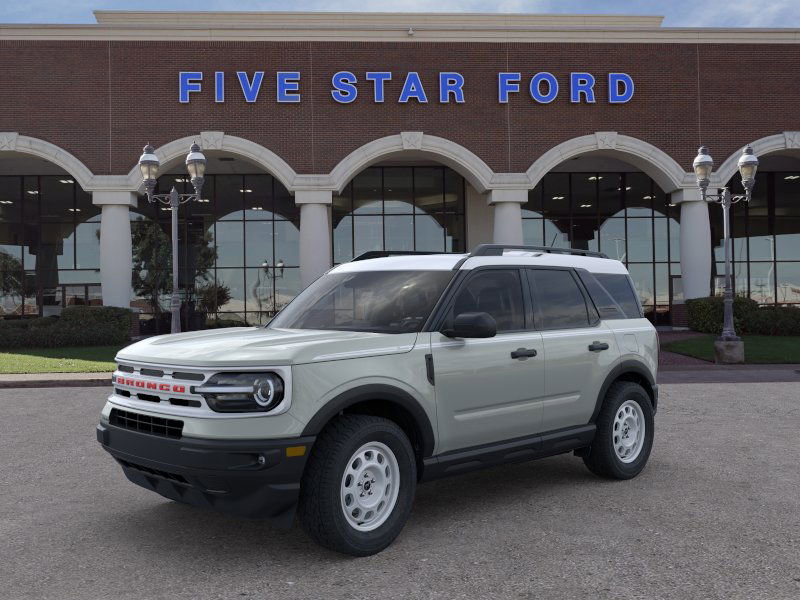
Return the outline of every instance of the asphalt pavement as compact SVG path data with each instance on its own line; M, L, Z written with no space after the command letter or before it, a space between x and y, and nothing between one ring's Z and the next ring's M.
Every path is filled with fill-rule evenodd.
M396 542L380 555L359 559L341 556L315 546L298 528L279 532L263 522L240 520L171 502L130 483L95 440L94 428L103 400L103 388L0 389L0 598L17 599L320 599L534 599L579 598L800 599L800 386L785 383L663 383L655 444L649 465L636 480L612 483L594 477L571 455L483 471L421 485L410 521Z

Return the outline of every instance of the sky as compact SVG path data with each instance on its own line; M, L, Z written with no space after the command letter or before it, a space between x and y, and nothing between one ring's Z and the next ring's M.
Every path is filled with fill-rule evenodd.
M442 12L564 13L644 14L665 16L664 26L681 27L800 27L800 0L536 0L336 0L191 0L0 0L0 23L95 23L92 11L96 9L116 10L231 11L241 10L260 11L345 11Z

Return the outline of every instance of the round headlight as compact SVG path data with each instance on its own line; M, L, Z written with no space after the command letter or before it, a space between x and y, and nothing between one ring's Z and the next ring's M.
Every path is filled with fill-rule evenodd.
M268 407L275 403L275 386L271 378L268 378L263 380L257 380L254 384L254 399L259 406Z

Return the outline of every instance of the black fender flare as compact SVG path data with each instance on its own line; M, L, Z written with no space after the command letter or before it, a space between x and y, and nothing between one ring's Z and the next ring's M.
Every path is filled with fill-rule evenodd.
M412 417L421 435L423 457L428 457L432 455L435 443L433 427L427 414L418 401L410 394L404 390L387 384L367 384L346 390L326 403L311 419L302 432L301 436L318 435L329 421L339 413L349 407L364 401L385 401L396 405L406 410Z
M658 387L650 371L644 363L636 360L625 360L618 364L609 372L600 389L596 402L595 408L590 419L590 423L594 423L598 416L604 399L608 390L613 383L622 376L628 373L633 373L644 378L647 382L650 389L646 389L651 400L653 411L655 412L657 408L657 393Z

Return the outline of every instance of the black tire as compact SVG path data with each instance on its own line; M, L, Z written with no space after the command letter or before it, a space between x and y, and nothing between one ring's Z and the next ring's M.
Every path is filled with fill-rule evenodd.
M322 546L338 552L355 556L368 556L379 552L387 547L398 535L408 519L415 494L417 475L415 454L407 437L400 427L388 419L365 415L342 415L331 422L320 435L313 447L301 483L298 514L302 526L309 536ZM396 459L400 474L400 483L397 499L388 519L373 531L360 531L350 524L344 514L340 491L345 471L353 454L366 443L379 442L389 447Z
M607 393L596 422L597 428L596 436L588 452L583 458L585 464L592 473L602 477L621 480L630 479L638 475L644 468L648 460L652 447L654 436L654 421L651 401L647 392L638 384L626 381L618 381L611 385ZM617 455L614 448L614 433L615 417L621 406L629 400L638 404L644 417L645 433L643 444L636 459L631 462L623 462Z

